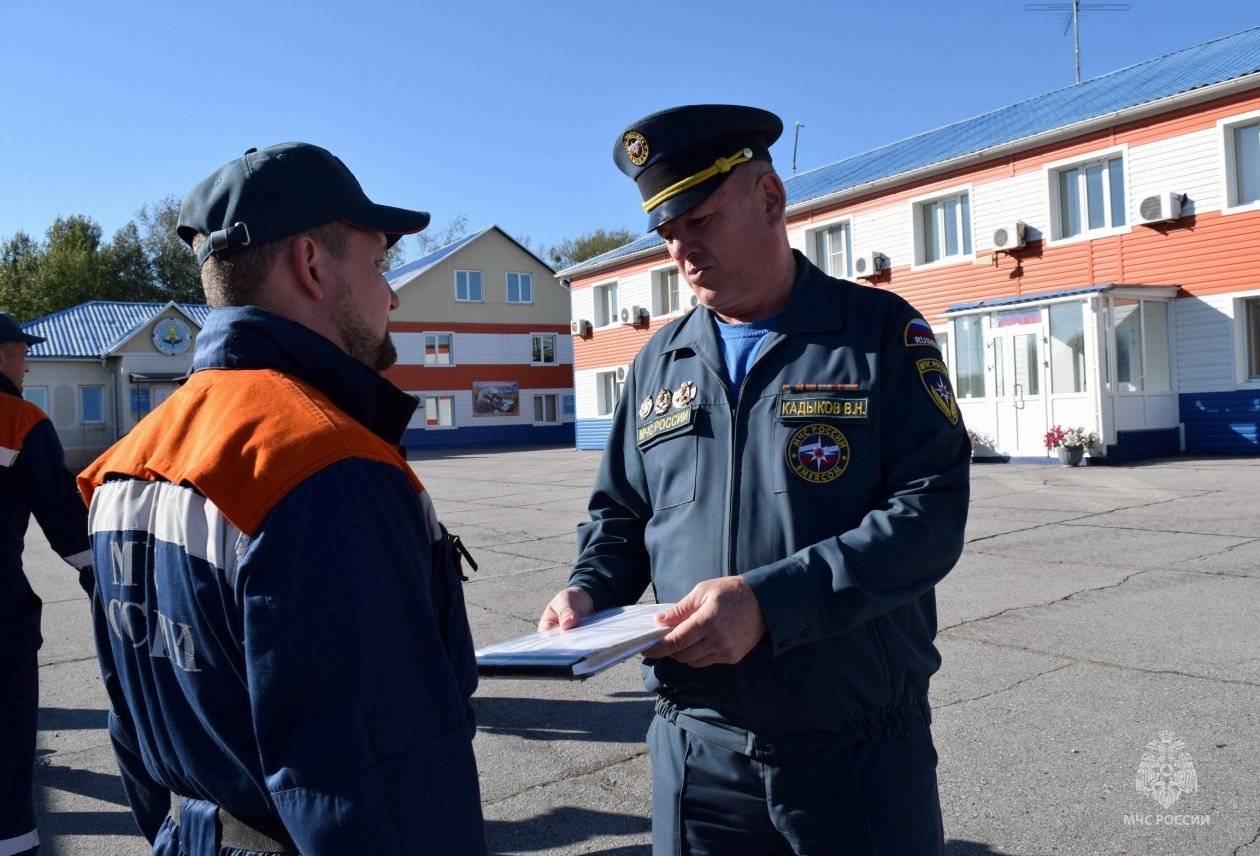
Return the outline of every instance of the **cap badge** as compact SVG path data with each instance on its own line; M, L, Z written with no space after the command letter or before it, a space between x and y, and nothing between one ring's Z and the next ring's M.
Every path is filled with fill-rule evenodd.
M638 415L640 419L646 419L651 414L653 407L653 399L651 395L645 397L639 406Z
M643 135L635 131L628 131L623 137L623 143L627 157L634 166L642 166L648 159L650 152L648 142Z
M697 393L695 383L690 380L684 380L674 392L672 398L672 403L675 408L682 408L688 406L695 398Z
M671 408L672 394L667 388L662 388L656 395L654 412L658 415L662 415Z

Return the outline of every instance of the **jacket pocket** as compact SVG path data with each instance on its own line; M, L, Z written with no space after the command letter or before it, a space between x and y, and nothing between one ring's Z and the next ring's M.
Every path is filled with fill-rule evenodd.
M695 498L698 462L698 441L696 433L687 433L657 442L642 451L643 459L653 510L658 511L692 502Z

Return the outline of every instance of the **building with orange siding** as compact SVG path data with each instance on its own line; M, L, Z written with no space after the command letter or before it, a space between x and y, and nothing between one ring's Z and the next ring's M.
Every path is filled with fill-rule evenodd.
M495 225L454 242L385 274L400 301L388 324L399 355L398 363L384 374L401 389L419 397L421 403L403 439L407 447L572 443L574 439L573 361L568 288L555 278L553 269Z
M1102 438L1096 456L1118 461L1171 453L1260 453L1260 29L1252 29L1157 58L787 178L789 240L829 274L900 293L921 311L940 340L966 422L1002 455L1044 457L1043 435L1053 425L1085 427ZM660 240L652 235L556 274L571 285L578 448L602 448L627 366L651 334L695 305Z

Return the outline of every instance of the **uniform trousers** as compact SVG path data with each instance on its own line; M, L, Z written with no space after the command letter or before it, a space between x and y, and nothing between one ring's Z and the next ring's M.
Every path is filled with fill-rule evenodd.
M0 651L0 856L30 856L38 850L33 797L33 769L36 741L38 706L38 666L36 649L21 645L17 651Z
M873 856L940 856L945 849L936 773L937 756L929 727L909 728L904 735L849 745L825 746L770 761L756 759L655 716L647 734L653 774L653 856Z

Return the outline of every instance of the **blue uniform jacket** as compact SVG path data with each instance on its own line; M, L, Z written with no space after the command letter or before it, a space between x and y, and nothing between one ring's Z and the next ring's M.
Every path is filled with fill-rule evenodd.
M0 375L0 655L37 649L42 641L40 631L41 602L23 574L22 556L24 540L31 515L35 516L54 550L72 566L85 570L80 579L86 590L91 591L90 560L86 510L75 488L74 477L66 468L63 451L50 420L37 406L21 398L19 389L7 378Z
M970 447L932 331L908 303L892 293L827 277L798 253L798 270L789 306L765 342L738 392L728 392L716 328L709 311L700 307L659 331L636 357L613 419L611 436L590 502L591 521L579 527L579 554L570 582L589 591L597 608L636 602L650 581L660 602L678 601L702 580L741 573L752 586L768 626L768 636L738 664L694 669L671 659L645 660L646 684L665 698L662 707L739 733L754 754L790 751L822 741L873 739L930 719L926 695L929 678L938 668L934 585L952 568L961 553L968 502Z
M396 447L416 401L308 329L254 307L214 310L197 340L194 371L187 383L80 477L80 488L91 497L90 520L98 586L94 609L96 644L111 705L110 730L131 807L155 854L216 855L167 817L170 793L219 806L240 818L279 820L302 854L482 853L485 849L469 699L476 685L471 640L456 571L431 557L440 532L429 498Z

